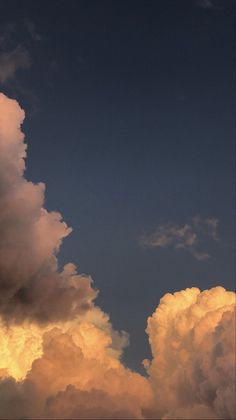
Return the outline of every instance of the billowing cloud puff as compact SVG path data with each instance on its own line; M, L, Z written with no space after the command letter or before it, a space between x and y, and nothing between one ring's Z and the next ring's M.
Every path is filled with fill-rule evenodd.
M162 418L167 419L234 418L235 341L234 324L235 294L219 287L204 291L194 288L163 296L155 312L148 320L147 330L153 356L151 361L143 361L148 373L145 377L123 366L121 357L123 350L128 343L127 333L114 331L107 314L93 304L96 294L89 277L78 275L73 263L66 264L62 271L58 271L57 256L62 241L71 231L63 221L59 213L47 211L44 207L44 184L32 184L24 178L26 148L20 126L25 115L16 102L0 94L0 418L17 419L23 418L128 419Z
M152 317L148 319L147 331L153 355L152 361L144 361L148 376L144 377L124 367L120 360L121 351L126 339L121 335L114 341L112 337L114 333L108 318L99 308L94 308L78 319L46 325L27 323L9 326L3 324L1 328L0 358L1 362L0 371L0 417L5 418L39 417L44 418L113 418L214 419L235 419L235 294L219 287L201 292L196 287L164 296ZM120 346L115 344L120 338Z
M0 352L0 375L2 379L0 383L0 417L16 418L28 417L57 418L143 418L142 409L151 405L152 391L148 380L139 374L131 371L123 366L120 360L121 349L126 343L126 336L121 334L113 340L114 335L108 318L100 309L96 308L88 312L84 317L63 323L51 324L46 327L39 324L25 323L21 326L17 325L8 326L2 325L1 329ZM96 317L97 321L93 322Z
M234 419L235 413L235 293L226 291L220 286L201 293L199 289L194 288L171 294L166 294L161 300L156 312L148 320L147 330L154 360L145 362L155 394L155 405L150 413L154 417L175 418L215 418Z
M53 318L57 319L69 317L80 312L86 311L91 305L97 293L91 286L91 278L76 274L76 267L72 264L67 264L62 272L58 271L56 256L59 250L62 241L71 231L63 221L61 215L56 212L49 212L43 207L45 186L41 183L35 185L24 178L26 147L20 126L24 118L24 113L20 108L17 102L9 99L0 93L0 311L4 317L14 319L18 321L27 317L32 317L44 322Z

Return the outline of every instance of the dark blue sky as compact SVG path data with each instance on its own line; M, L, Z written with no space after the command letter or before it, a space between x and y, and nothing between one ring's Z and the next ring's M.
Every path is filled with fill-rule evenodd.
M43 181L47 184L46 207L52 210L59 210L68 224L73 227L73 233L63 244L60 258L61 264L71 260L78 265L79 271L91 274L100 293L97 303L110 314L114 327L130 332L130 345L125 354L125 361L136 369L149 352L144 332L147 317L151 315L163 294L193 286L204 289L220 284L229 289L234 289L234 259L235 115L234 1L194 1L189 0L117 1L87 0L36 2L22 0L9 2L1 5L0 27L5 51L19 45L29 52L31 69L18 71L13 78L0 85L2 91L18 99L26 111L27 116L24 128L28 145L27 178L36 181ZM140 245L140 239L144 232L152 233L159 224L168 223L182 226L190 221L197 214L204 219L213 217L219 219L219 240L201 244L212 256L207 261L199 261L186 251L167 247L151 249Z

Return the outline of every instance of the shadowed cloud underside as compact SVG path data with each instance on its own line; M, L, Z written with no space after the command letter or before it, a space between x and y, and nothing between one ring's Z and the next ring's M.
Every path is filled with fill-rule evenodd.
M235 418L234 382L235 376L235 338L234 334L235 310L235 294L219 286L202 292L197 288L191 288L164 296L153 315L148 318L147 331L153 357L143 362L147 373L145 377L125 367L121 358L123 350L128 345L128 335L124 332L120 333L114 330L107 315L93 302L98 293L93 287L91 278L77 274L75 264L67 263L62 270L58 269L57 256L62 240L71 232L58 212L48 212L44 207L44 185L27 181L24 176L26 148L20 126L24 118L24 114L17 102L0 94L0 232L0 288L1 292L0 309L0 418L114 418L118 419L173 418L204 418L208 419Z

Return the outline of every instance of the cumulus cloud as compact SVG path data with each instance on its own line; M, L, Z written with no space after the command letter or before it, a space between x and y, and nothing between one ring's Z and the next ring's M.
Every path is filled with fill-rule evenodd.
M78 275L74 264L69 263L59 272L57 258L62 240L71 232L58 212L48 212L44 207L44 185L30 182L24 178L26 147L20 127L25 114L15 101L0 94L0 299L0 418L9 419L31 418L118 419L157 419L234 418L235 341L234 330L235 294L219 287L204 291L194 288L163 296L155 312L148 320L147 332L152 352L152 359L143 361L147 371L146 377L130 370L122 362L122 353L128 342L127 333L114 331L108 315L92 303L96 295L89 277ZM194 224L216 238L217 223L212 219L195 218ZM191 242L191 232L184 232L184 242Z
M120 347L118 350L112 341L112 329L107 317L98 308L87 313L84 318L78 318L66 323L58 323L45 326L26 323L20 326L16 325L9 327L2 325L1 330L1 365L5 367L0 370L1 379L0 384L0 417L17 418L27 417L54 418L143 418L142 409L150 404L152 397L151 387L146 378L125 368L120 361ZM97 324L90 322L94 318L98 318ZM4 339L9 341L4 346Z
M195 216L190 222L183 225L179 225L171 223L158 225L153 233L149 235L145 234L141 239L141 244L148 247L157 248L172 247L176 249L185 249L196 259L200 261L206 260L210 258L209 252L202 252L199 247L203 241L210 239L214 241L218 241L218 233L217 233L219 221L215 218L208 218L204 219L199 216Z
M150 377L150 381L155 391L155 403L149 414L151 418L163 418L176 419L180 418L199 419L231 419L235 418L235 293L226 291L221 286L202 292L196 288L188 289L173 294L167 294L161 299L160 304L154 314L148 320L147 332L153 355L152 362L145 361Z
M235 419L235 294L219 287L201 292L196 287L164 296L155 312L148 320L147 331L152 352L152 361L144 360L148 376L144 377L137 373L131 371L122 365L119 353L113 348L111 329L107 316L99 309L93 309L82 317L66 322L59 322L45 326L29 323L7 326L3 324L0 328L1 334L0 358L1 362L0 375L0 418L69 418L164 419ZM8 340L8 344L4 346L3 340ZM92 322L97 318L97 324Z
M92 287L90 278L76 273L76 267L72 264L67 264L62 271L58 270L57 256L62 240L72 231L67 226L58 212L49 212L43 207L45 187L43 183L35 184L26 180L24 176L26 148L20 126L24 118L24 113L15 100L10 100L1 93L0 98L0 233L0 311L4 317L18 321L27 317L32 317L43 322L50 318L63 318L72 316L77 313L86 311L91 305L97 293Z

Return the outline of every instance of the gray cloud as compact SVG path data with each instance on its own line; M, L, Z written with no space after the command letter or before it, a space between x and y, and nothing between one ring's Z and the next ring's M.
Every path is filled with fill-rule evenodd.
M0 83L4 84L8 81L14 79L15 79L17 71L21 69L29 69L31 65L31 61L30 58L29 53L23 46L19 45L17 47L9 51L0 53Z
M42 40L42 36L41 35L38 31L34 22L30 19L26 19L25 18L24 23L26 30L32 39L32 40L36 41L40 41Z
M220 9L220 7L215 4L212 0L198 0L196 3L198 7L205 9L212 10Z
M3 85L17 78L17 74L19 70L27 70L31 67L32 61L29 50L30 44L41 40L41 36L37 30L34 22L28 19L25 19L18 24L14 23L9 23L3 26L0 31L0 83ZM19 37L19 33L22 35Z
M208 218L204 219L199 216L196 216L189 221L191 222L180 225L170 223L158 225L153 233L148 235L148 234L143 235L141 239L141 244L151 248L160 248L171 247L175 249L186 249L196 260L203 261L209 259L210 255L206 252L203 252L199 249L203 241L210 239L214 241L218 240L217 230L219 221L215 218Z

